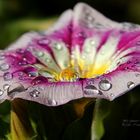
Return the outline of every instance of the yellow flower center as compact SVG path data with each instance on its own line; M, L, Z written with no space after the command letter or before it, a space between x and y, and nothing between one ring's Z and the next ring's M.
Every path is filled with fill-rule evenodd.
M59 77L58 75L59 80L61 80L64 81L62 80L68 81L75 80L77 77L78 76L75 70L69 67L65 69L60 72Z

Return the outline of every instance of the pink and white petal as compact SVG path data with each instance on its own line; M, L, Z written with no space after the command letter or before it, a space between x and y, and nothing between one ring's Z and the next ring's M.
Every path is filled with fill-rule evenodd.
M94 85L101 93L102 94L104 95L106 99L112 100L126 93L130 90L131 90L135 87L140 84L140 72L128 71L121 71L117 70L108 74L104 75L97 79L95 77L94 81ZM84 85L85 88L87 86L87 82L85 82ZM93 97L91 96L87 96L87 94L85 94L87 98L88 97Z
M35 58L39 61L41 61L39 62L45 66L47 66L48 69L51 70L58 72L60 72L60 68L55 61L51 53L48 49L45 48L45 49L38 46L34 47L30 47L30 50L29 50Z
M56 106L64 104L72 100L78 99L83 97L83 95L82 82L80 81L77 82L64 82L66 83L62 82L52 83L44 82L43 84L33 85L29 85L28 83L28 87L23 86L23 83L18 82L10 83L10 86L7 88L8 92L7 94L7 91L4 91L3 95L0 96L0 100L2 103L5 99L12 100L16 98L21 98L27 100L33 101L49 106ZM0 85L3 86L4 88L4 85ZM1 90L0 92L1 94Z
M11 44L11 45L6 48L8 50L13 50L27 47L31 42L32 44L32 40L35 38L39 37L40 35L36 32L28 32L30 33L26 33L21 36L18 40L15 40L17 41Z
M59 42L54 40L50 45L55 59L57 63L60 67L62 69L63 69L67 68L70 64L70 51L67 45L67 44L64 43L59 41Z
M112 57L116 51L118 43L119 43L120 38L120 34L118 33L112 32L104 44L102 44L102 45L96 54L94 67L95 71L97 68L97 70L102 67L102 66L107 65L107 68L110 64L111 65L112 60L113 62Z
M88 5L84 3L78 3L74 8L74 25L78 25L78 26L90 28L90 30L93 29L93 30L98 29L101 27L102 28L108 28L106 29L110 28L108 29L115 28L120 28L121 26L120 24L111 20L107 18L103 15Z

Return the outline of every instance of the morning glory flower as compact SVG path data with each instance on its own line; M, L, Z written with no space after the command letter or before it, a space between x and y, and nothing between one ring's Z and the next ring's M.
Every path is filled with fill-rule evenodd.
M73 10L66 10L54 26L46 31L40 33L34 32L27 33L24 35L17 41L4 50L0 50L0 102L17 98L34 101L49 106L57 106L69 102L69 101L85 97L88 98L102 98L112 100L126 93L136 86L140 84L140 26L132 23L117 23L107 18L89 6L83 3L80 3L75 6Z

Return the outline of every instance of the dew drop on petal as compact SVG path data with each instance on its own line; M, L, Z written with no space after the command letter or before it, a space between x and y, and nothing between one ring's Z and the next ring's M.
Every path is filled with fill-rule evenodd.
M0 60L4 60L5 58L5 57L4 53L0 53Z
M44 53L40 51L36 53L38 57L43 57L44 55Z
M9 69L10 67L8 64L4 63L0 65L0 69L1 71L5 71Z
M8 92L8 96L12 96L11 97L18 93L22 92L26 90L22 84L18 83L13 83L12 86L11 84L7 90Z
M46 59L45 61L48 63L51 63L51 59L47 58Z
M127 84L128 89L129 88L133 88L135 85L135 83L131 81L130 80Z
M85 94L89 95L98 94L101 92L94 86L92 85L87 85L84 89Z
M3 77L5 81L11 80L13 78L13 74L9 72L5 72L7 73L4 73Z
M104 79L106 80L101 80L99 83L99 88L104 91L107 91L111 89L112 87L112 85L108 80Z
M23 54L24 52L24 50L20 48L16 50L16 53Z
M49 99L48 102L48 104L53 106L57 105L57 102L53 99L54 100Z
M0 89L0 95L1 97L4 93L4 91Z
M50 42L50 40L46 38L41 38L43 39L38 40L38 44L41 45L48 45Z
M62 48L63 48L61 44L57 43L55 43L54 46L55 49L58 50L62 50Z
M6 90L11 86L8 84L4 84L3 87L4 90Z
M112 97L115 95L112 93L109 95Z
M92 46L95 45L95 41L93 40L91 40L90 42L90 46L91 44Z
M34 89L33 91L29 92L30 96L33 97L38 97L40 93L38 90Z

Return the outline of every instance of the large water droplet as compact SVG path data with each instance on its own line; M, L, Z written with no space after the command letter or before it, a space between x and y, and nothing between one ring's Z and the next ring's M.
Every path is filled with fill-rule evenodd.
M8 72L4 73L3 77L5 81L11 80L13 77L12 73Z
M5 71L9 69L10 67L8 64L4 63L0 65L0 69L1 71Z
M108 80L104 79L106 80L101 80L99 83L99 88L104 91L107 91L111 89L112 87L112 85Z
M7 91L8 91L8 96L12 97L16 94L22 92L26 90L22 84L18 83L12 83L14 84L10 85Z
M30 96L33 97L38 97L40 93L38 90L34 89L33 91L29 92Z
M1 97L4 93L4 91L0 89L0 95Z
M91 85L87 85L84 89L85 94L90 95L99 94L100 92L95 86Z
M133 88L135 85L135 83L131 81L130 80L127 84L128 89L129 88Z

